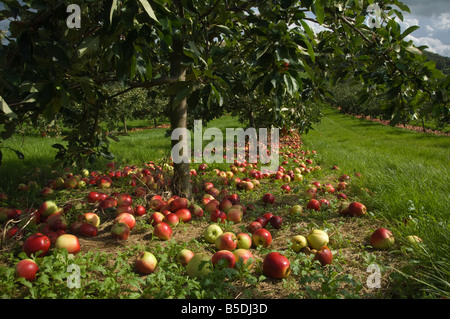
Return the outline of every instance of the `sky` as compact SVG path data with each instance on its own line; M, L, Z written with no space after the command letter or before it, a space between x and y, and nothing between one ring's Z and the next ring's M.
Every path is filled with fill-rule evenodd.
M406 30L410 26L418 26L421 27L406 37L405 41L413 40L413 42L416 46L420 46L424 45L428 46L428 51L439 54L443 56L450 57L450 0L401 0L401 2L407 5L412 13L403 12L404 17L403 21L397 20L401 26L402 30ZM322 29L315 24L310 22L310 26L317 32Z
M450 57L450 0L401 0L404 4L408 5L411 11L411 14L404 12L404 22L398 21L401 25L403 30L413 25L418 25L420 28L408 36L405 40L412 40L416 46L427 45L429 51L448 57ZM4 29L8 22L6 21L0 21L0 28ZM314 25L310 25L316 30L320 30ZM0 9L4 8L0 1Z

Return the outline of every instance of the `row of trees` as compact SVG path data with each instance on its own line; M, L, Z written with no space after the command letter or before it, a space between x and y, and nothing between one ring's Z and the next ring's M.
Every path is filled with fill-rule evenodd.
M108 149L109 134L99 124L105 114L113 111L114 103L121 95L140 89L167 98L166 114L170 115L171 129L188 126L189 117L208 121L230 110L253 125L287 127L294 125L305 132L320 118L320 104L332 96L327 88L349 77L359 80L366 93L361 96L361 102L374 94L386 93L388 97L384 102L395 119L417 113L418 105L427 100L441 113L448 111L448 81L442 88L437 80L441 75L432 63L425 62L422 49L403 39L417 27L401 30L394 17L403 19L402 12L410 9L398 0L379 1L381 24L378 29L367 26L368 7L373 0L269 0L106 0L100 1L80 0L81 16L80 28L69 28L66 22L68 15L66 8L74 1L34 0L5 0L1 18L10 20L9 28L0 50L0 91L1 101L0 123L3 127L0 137L6 139L13 135L17 126L27 120L35 121L39 117L50 119L57 114L63 114L72 131L66 138L67 145L60 147L58 157L81 163L83 159L98 156L112 157ZM177 194L191 197L188 163L175 163L173 189ZM315 35L308 23L325 26L328 30ZM117 91L109 88L114 83L121 88Z

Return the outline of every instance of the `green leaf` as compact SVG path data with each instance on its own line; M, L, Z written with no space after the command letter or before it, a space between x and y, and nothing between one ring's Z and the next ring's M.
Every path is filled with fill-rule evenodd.
M401 39L403 39L408 35L421 27L417 26L412 26L408 28L401 34Z
M97 49L99 45L99 39L98 37L94 38L92 37L88 37L82 41L77 51L78 51L78 56L81 57L86 54L90 54L97 50Z
M320 2L320 0L316 0L313 7L314 9L314 13L316 16L317 20L319 24L323 24L325 18L325 14L323 5Z
M11 119L16 119L18 118L16 114L11 110L9 106L4 99L0 96L0 102L1 110Z
M157 22L159 22L155 15L153 10L151 6L147 0L139 0L139 1L142 5L149 16L149 17Z

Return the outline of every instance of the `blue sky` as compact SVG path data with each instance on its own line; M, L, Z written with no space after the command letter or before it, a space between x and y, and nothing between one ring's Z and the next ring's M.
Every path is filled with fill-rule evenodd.
M411 10L411 14L404 12L404 22L399 21L403 29L413 25L417 25L421 28L409 35L407 39L412 39L417 46L426 45L429 47L429 51L445 56L450 57L450 0L402 0L403 3L409 6ZM9 21L0 21L0 29L5 29ZM317 26L313 25L311 26L316 30L320 30ZM4 8L3 5L0 1L0 9Z
M409 6L412 14L406 13L404 15L403 27L407 27L413 25L418 25L420 28L409 36L408 39L412 39L416 45L429 45L429 51L445 56L450 57L450 0L402 0L402 2Z

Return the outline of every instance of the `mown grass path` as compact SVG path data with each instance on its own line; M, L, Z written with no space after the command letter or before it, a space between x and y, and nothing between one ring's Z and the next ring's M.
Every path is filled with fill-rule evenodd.
M450 229L448 223L450 215L450 138L443 136L438 136L411 131L344 115L333 109L325 109L322 121L314 129L302 137L304 143L317 151L321 158L324 166L338 165L342 172L360 172L363 176L361 187L367 188L375 195L365 196L364 200L368 207L380 218L385 218L396 227L395 232L400 239L407 235L416 234L424 240L424 249L411 252L411 260L418 261L410 272L426 287L443 294L449 294L449 265Z

